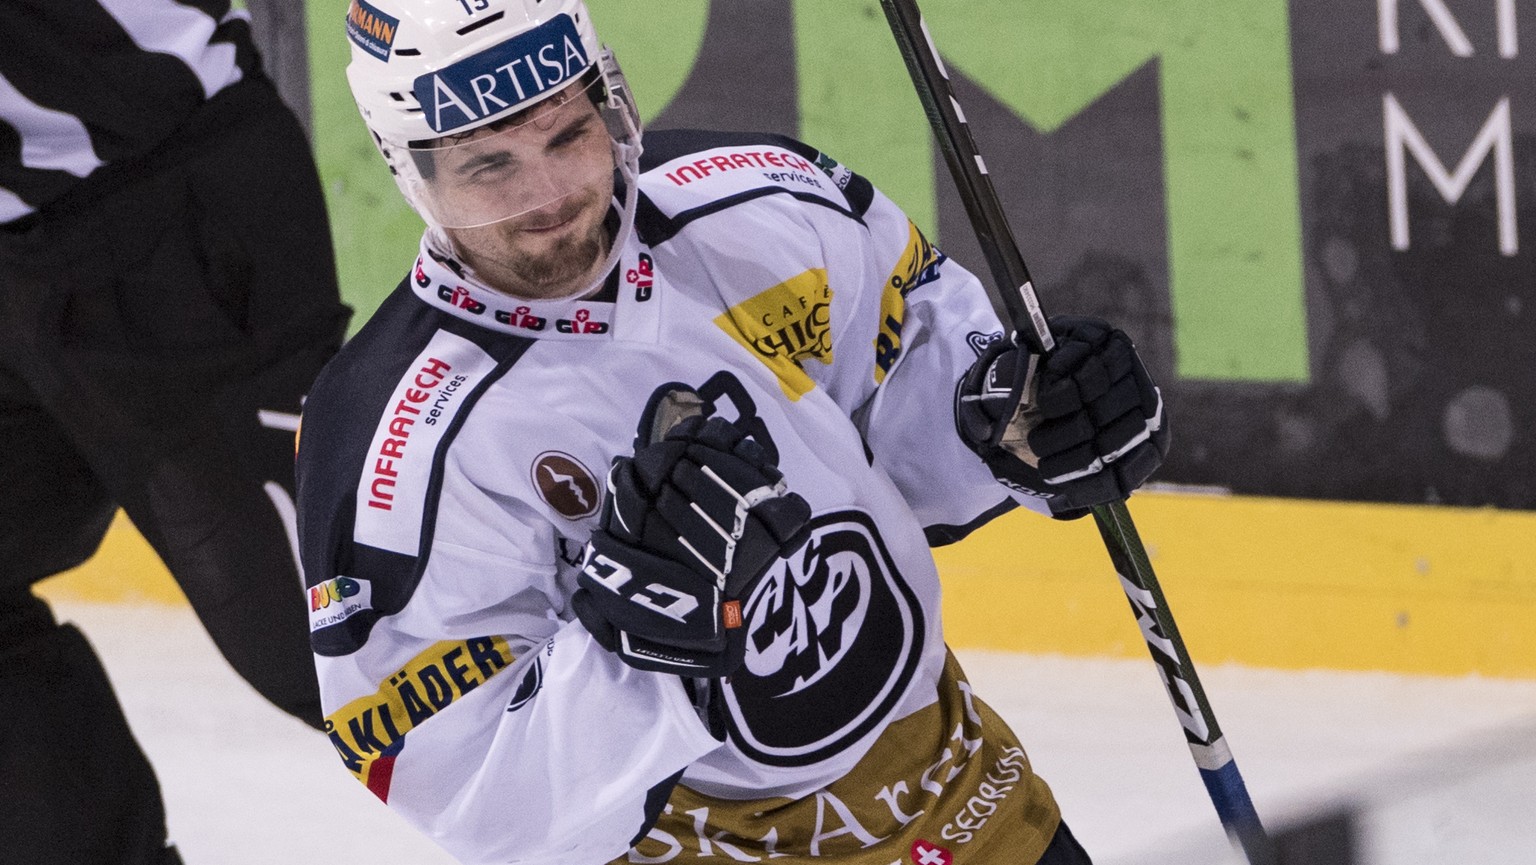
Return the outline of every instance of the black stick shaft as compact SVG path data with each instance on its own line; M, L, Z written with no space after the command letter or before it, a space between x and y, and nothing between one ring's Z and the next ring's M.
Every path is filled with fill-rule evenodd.
M881 0L938 141L997 286L1004 287L989 293L1001 319L1014 324L1029 350L1041 354L1055 347L1041 308L1026 265L991 182L985 163L974 141L958 102L954 97L947 72L915 3Z
M1124 501L1093 508L1093 516L1153 658L1158 665L1191 751L1223 826L1252 863L1263 865L1274 861L1274 853L1235 764ZM945 67L915 0L880 0L994 278L987 290L1002 320L1014 327L1026 347L1039 354L1055 347L1024 259L954 92Z

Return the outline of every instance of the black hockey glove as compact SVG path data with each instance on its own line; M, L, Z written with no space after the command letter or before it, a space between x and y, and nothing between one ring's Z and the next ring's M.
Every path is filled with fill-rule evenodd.
M1156 470L1169 450L1169 430L1161 398L1127 334L1094 317L1056 316L1049 323L1058 346L1043 359L1005 339L991 344L967 373L958 389L956 412L960 434L1003 484L1046 498L1053 515L1066 520L1081 517L1091 507L1125 499Z
M763 574L781 556L793 550L811 514L805 499L786 490L781 473L760 445L727 420L694 415L678 422L660 441L638 446L634 455L613 460L599 528L588 542L573 604L577 617L602 645L633 667L697 678L721 678L731 675L744 661L746 634L740 607Z

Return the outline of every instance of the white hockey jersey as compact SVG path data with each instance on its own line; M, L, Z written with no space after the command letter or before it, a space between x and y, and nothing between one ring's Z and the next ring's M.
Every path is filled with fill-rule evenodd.
M1058 825L1057 807L1008 728L971 693L942 639L939 580L930 551L1014 504L955 431L955 384L1001 327L978 281L931 246L896 206L860 177L801 143L773 136L675 132L648 135L637 228L609 285L613 301L520 302L486 289L424 243L416 268L323 374L306 404L299 456L299 522L314 648L330 738L348 769L404 817L464 862L556 863L750 861L1012 865L1035 862ZM632 449L636 425L652 392L673 382L697 389L711 410L750 427L815 513L807 546L769 571L771 588L746 608L747 666L723 686L726 740L711 736L677 677L631 670L589 637L570 609L581 546L595 527L606 466Z

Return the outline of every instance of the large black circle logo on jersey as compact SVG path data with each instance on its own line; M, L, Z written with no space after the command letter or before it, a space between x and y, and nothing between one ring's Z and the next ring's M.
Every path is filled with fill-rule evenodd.
M730 739L748 756L770 765L797 766L817 762L841 751L881 724L901 699L916 670L922 648L923 620L918 601L895 567L871 519L861 512L828 514L813 520L807 544L769 570L746 602L747 653L744 667L732 676L724 690Z

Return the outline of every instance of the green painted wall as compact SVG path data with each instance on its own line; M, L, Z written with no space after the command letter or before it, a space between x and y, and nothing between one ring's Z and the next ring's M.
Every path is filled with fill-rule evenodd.
M1172 296L1179 375L1189 379L1306 381L1308 369L1287 5L1285 0L1104 0L1085 4L1054 0L927 0L922 4L932 32L946 59L1043 134L1055 131L1153 58L1160 61ZM879 6L871 2L834 4L796 0L803 136L869 176L925 226L933 225L935 191L931 139Z

